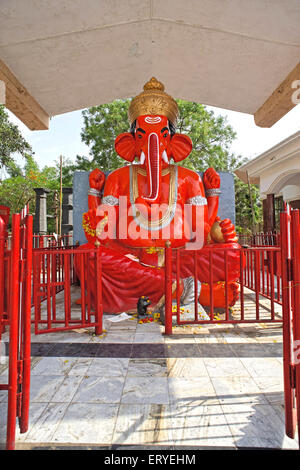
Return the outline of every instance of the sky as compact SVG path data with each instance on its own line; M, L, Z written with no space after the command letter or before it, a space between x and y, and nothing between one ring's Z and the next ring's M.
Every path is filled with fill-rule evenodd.
M89 155L89 147L81 141L80 135L83 125L82 110L59 115L51 118L49 131L31 131L17 118L12 113L8 112L10 118L20 129L24 137L31 145L35 154L35 158L40 167L48 166L52 166L59 161L60 154L69 159L74 160L77 154L87 156ZM298 105L273 126L269 129L261 128L255 125L253 116L246 114L207 106L208 110L213 110L215 114L226 116L229 123L237 133L237 137L232 144L231 151L236 154L251 159L257 156L291 135L300 130L300 105Z

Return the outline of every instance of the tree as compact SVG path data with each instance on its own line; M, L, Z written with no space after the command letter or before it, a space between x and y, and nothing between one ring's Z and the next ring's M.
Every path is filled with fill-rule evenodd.
M111 171L123 165L123 161L116 153L114 149L114 143L115 139L120 133L128 131L129 127L128 118L127 114L130 100L115 100L114 102L90 108L83 111L84 127L81 133L82 141L91 146L90 150L90 154L92 158L89 164L81 157L77 157L80 168L81 170L83 165L88 166L92 169L97 167L105 171Z
M8 115L3 106L0 105L0 168L5 169L10 176L16 176L21 174L21 171L15 160L14 155L16 153L20 155L26 159L28 156L32 155L32 150L30 145L26 141L23 137L19 130L17 126L10 122Z

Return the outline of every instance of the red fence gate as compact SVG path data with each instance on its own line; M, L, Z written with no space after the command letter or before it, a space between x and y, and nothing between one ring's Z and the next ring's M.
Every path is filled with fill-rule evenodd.
M298 423L298 434L300 443L300 233L299 210L293 210L290 214L286 212L281 214L281 232L282 280L283 329L283 355L284 377L285 413L286 433L290 438L294 438Z
M102 301L101 246L90 249L82 249L78 247L35 249L33 255L33 295L35 334L48 333L86 327L95 327L95 333L98 335L102 333L102 318L103 314ZM77 276L75 270L75 262L80 282L80 308L71 308L71 304L76 300L71 295L71 286L77 282ZM63 298L61 306L57 305L57 294L63 290ZM43 301L45 306L43 310Z
M8 450L14 449L15 443L16 417L19 418L20 433L24 433L28 430L29 408L30 378L31 295L32 255L32 216L28 215L21 218L21 214L13 214L12 219L12 242L10 250L5 249L6 227L2 218L0 216L0 293L1 297L0 308L0 339L5 327L9 326L9 349L8 382L0 385L0 390L7 390L8 394L7 415L7 431L6 446Z

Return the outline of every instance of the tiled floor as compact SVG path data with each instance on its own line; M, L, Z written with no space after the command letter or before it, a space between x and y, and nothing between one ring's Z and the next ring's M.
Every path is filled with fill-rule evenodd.
M133 318L117 323L109 322L109 316L105 316L104 325L106 333L100 337L93 336L93 331L83 330L32 336L32 361L30 427L26 434L16 433L16 448L37 448L44 445L53 448L57 446L143 446L156 446L163 448L182 446L197 448L245 448L249 447L298 449L297 441L285 437L284 422L282 365L282 330L280 325L222 325L191 327L175 327L173 336L167 337L163 335L163 327L158 323L140 324ZM0 393L0 427L1 443L5 440L4 420L6 411L7 391ZM0 363L0 382L4 382L7 374L7 357L3 356Z

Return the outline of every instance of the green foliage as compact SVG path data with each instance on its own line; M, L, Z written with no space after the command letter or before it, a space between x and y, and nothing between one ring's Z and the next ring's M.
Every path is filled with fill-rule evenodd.
M114 147L114 141L119 134L129 130L128 116L127 115L130 100L116 100L111 103L90 108L83 111L84 127L81 134L82 141L91 147L90 154L92 157L89 168L92 169L97 167L104 171L111 171L123 165L124 161L116 154ZM82 169L82 165L89 165L83 159L80 163L80 169Z
M8 115L3 106L0 105L0 169L5 169L10 176L15 176L20 175L20 170L18 166L15 161L14 154L18 154L25 158L25 159L32 154L32 150L30 145L26 141L21 134L17 126L10 122Z

